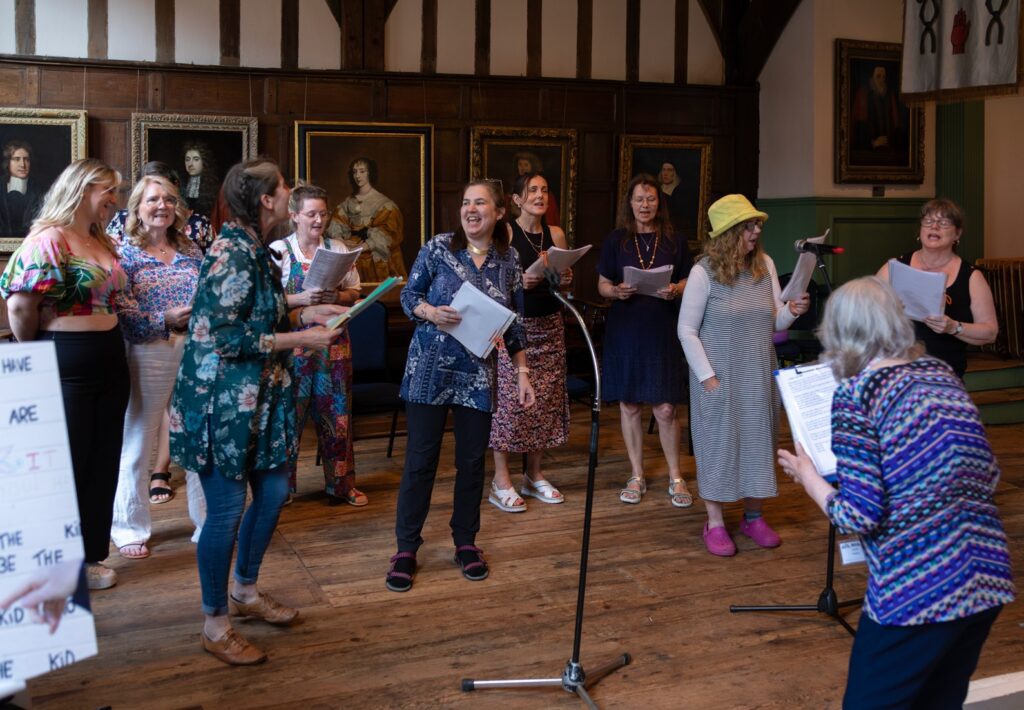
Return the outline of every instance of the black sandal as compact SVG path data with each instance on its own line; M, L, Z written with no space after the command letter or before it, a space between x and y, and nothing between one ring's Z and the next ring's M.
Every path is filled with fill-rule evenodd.
M153 505L166 503L173 499L174 495L174 490L168 486L170 485L153 487L152 481L160 481L164 483L169 484L172 475L168 472L152 472L150 479L151 486L149 490L150 502ZM168 496L163 499L154 499L155 496Z
M399 552L390 558L391 566L386 577L386 586L390 591L399 592L405 592L411 589L417 565L415 553L409 552Z
M454 563L460 566L463 576L470 581L482 581L488 577L489 571L481 549L473 545L463 545L457 547L455 552Z

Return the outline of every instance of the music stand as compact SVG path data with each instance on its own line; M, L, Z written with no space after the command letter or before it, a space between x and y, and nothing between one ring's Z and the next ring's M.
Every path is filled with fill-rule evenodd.
M561 293L558 288L560 281L558 274L549 272L547 275L551 292L573 315L579 325L591 357L594 373L594 389L592 407L588 471L578 585L578 589L572 655L566 664L560 677L546 678L488 680L462 679L461 688L465 693L476 690L502 688L536 688L561 687L567 692L575 694L590 708L596 710L597 706L587 693L587 689L605 676L631 662L629 653L623 654L587 674L579 660L583 618L595 478L597 459L601 401L600 371L594 346L582 316Z
M833 586L835 559L836 529L830 520L828 536L828 550L825 575L825 584L815 604L789 605L730 605L729 609L731 613L760 611L791 612L815 611L825 614L843 626L851 635L855 635L855 629L839 614L839 610L845 607L861 604L863 600L859 598L840 602ZM822 272L825 286L826 297L832 293L833 289L821 252L816 252L817 267Z

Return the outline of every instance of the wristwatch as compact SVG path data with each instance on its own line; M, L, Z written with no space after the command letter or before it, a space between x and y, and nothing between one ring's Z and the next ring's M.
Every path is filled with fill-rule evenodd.
M956 336L960 335L963 331L963 323L958 321L955 329L953 335Z

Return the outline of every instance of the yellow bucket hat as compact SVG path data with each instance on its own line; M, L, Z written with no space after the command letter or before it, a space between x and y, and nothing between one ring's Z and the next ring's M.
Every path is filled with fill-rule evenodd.
M760 219L767 222L768 214L758 210L752 205L743 194L730 194L719 199L709 207L708 214L712 229L709 235L712 239L722 234L736 225L751 219Z

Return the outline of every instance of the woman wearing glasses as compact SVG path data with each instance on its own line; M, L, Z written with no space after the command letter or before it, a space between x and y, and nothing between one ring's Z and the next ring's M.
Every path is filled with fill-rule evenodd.
M738 530L764 549L779 546L780 538L762 517L762 500L777 496L774 456L779 398L772 374L776 361L772 337L774 331L787 329L810 306L807 293L786 304L780 300L781 291L773 261L761 248L761 228L768 215L754 208L743 195L735 194L718 199L708 210L712 230L705 242L703 256L693 268L681 305L677 331L690 367L690 415L697 469L697 482L709 516L702 535L709 554L726 557L736 554L736 547L724 524L723 505L743 500L744 518Z
M981 345L993 342L998 334L998 325L992 293L982 272L963 260L955 251L962 235L963 213L952 200L938 198L925 203L921 209L919 249L899 256L900 262L922 271L945 274L946 280L946 305L944 313L928 317L922 322L914 321L915 337L924 343L928 354L947 362L962 379L966 369L966 348L968 344ZM877 275L885 281L889 281L888 264L884 264Z
M679 432L676 405L686 402L686 365L681 348L673 333L678 307L676 299L683 293L692 262L685 240L673 232L666 205L661 197L659 184L652 175L640 174L631 181L621 199L617 229L605 238L598 267L598 292L612 301L608 315L602 357L602 399L619 402L621 425L631 469L619 498L625 504L639 504L646 490L643 462L643 403L650 404L659 425L659 435L668 470L668 495L673 506L684 508L692 505L693 500L680 471L678 458ZM627 266L646 271L671 266L670 282L654 296L639 294L624 272Z

